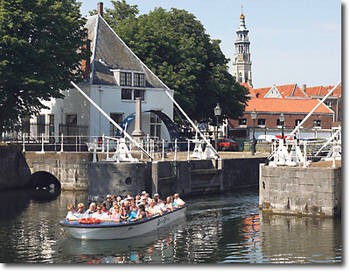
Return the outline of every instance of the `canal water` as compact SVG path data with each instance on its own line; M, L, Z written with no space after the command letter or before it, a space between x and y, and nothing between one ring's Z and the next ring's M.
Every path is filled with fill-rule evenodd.
M0 263L11 263L98 264L113 264L117 263L134 264L221 264L225 263L272 264L338 264L343 262L343 249L342 228L340 220L261 215L258 206L258 193L241 192L228 194L187 199L188 207L186 218L158 232L127 240L93 241L82 241L70 238L57 223L65 216L67 203L87 202L87 194L83 192L62 192L56 199L47 199L22 191L9 191L0 193Z

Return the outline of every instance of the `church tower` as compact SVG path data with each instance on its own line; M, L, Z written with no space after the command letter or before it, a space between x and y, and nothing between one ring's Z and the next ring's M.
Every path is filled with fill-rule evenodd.
M250 54L250 43L248 35L249 30L246 28L245 21L245 17L242 10L240 17L240 24L236 32L237 38L236 36L235 47L234 59L233 68L233 74L237 82L242 83L247 83L252 86L251 63Z

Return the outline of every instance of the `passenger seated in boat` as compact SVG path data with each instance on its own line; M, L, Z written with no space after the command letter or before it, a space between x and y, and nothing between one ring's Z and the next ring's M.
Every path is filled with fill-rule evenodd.
M85 211L85 205L82 203L80 203L77 205L78 209L76 213L78 218L80 218L84 217Z
M141 197L141 203L140 204L144 205L144 206L146 210L149 206L149 205L146 198L145 197Z
M163 214L166 212L167 212L166 204L166 200L165 199L163 200L160 199L157 205Z
M78 220L79 216L76 211L73 204L68 204L67 207L68 213L67 211L66 220L71 221L73 221Z
M111 221L116 222L120 222L120 215L121 217L120 207L116 204L113 208L114 212L109 216L111 217L109 217Z
M172 205L173 200L172 196L168 196L166 199L166 204L165 206L167 211L172 212L174 210L173 203Z
M91 218L97 218L103 221L107 220L109 219L109 215L108 214L103 212L102 204L97 204L96 208L96 212L92 214Z
M106 199L103 203L105 204L107 209L109 210L113 205L113 203L112 196L108 194L106 197Z
M147 210L148 216L150 217L158 215L162 215L163 213L156 204L155 200L153 198L150 203L150 205Z
M160 197L158 193L155 193L153 197L153 198L156 203L156 205L157 205L161 202Z
M128 216L128 221L132 221L137 219L137 217L138 209L135 209L137 210L131 208L129 213Z
M111 215L111 211L110 213L109 208L108 210L105 203L103 203L101 204L102 210L102 212L108 215L108 216ZM111 209L113 207L112 205Z
M178 193L175 193L174 196L173 201L173 205L175 208L179 208L185 206L185 202L180 198Z
M91 216L95 213L96 209L96 203L94 202L93 201L90 205L88 210L86 210L85 214L84 212L84 217L93 217Z
M136 195L135 198L135 203L137 207L140 203L141 205L141 196L140 195Z
M129 215L128 209L126 207L122 207L121 210L120 220L123 221L128 221Z
M139 220L147 217L147 213L145 209L145 206L142 204L141 203L138 207L137 220Z

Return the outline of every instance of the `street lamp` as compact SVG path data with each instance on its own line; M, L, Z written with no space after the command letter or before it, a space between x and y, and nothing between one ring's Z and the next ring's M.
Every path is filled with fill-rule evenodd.
M280 119L279 117L280 121L282 130L282 134L283 144L285 144L284 133L284 125L285 117L283 113L280 114Z
M256 150L256 146L255 131L255 121L257 118L257 113L254 108L254 111L251 112L251 117L253 121L253 134L252 145L251 149L252 155L255 155Z
M218 120L220 115L221 117L222 110L218 102L216 106L214 109L214 114L216 118L216 132L214 136L215 142L215 148L217 151L218 147L217 141L218 129Z

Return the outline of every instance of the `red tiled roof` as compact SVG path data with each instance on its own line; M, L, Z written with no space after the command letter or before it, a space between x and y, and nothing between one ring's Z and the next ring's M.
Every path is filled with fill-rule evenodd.
M287 84L289 85L284 85L276 86L278 90L282 96L282 97L291 96L292 96L292 94L296 84Z
M306 97L305 95L299 87L295 84L285 84L287 85L282 85L274 86L279 92L282 96L283 97ZM250 93L252 97L259 98L264 98L265 96L273 87L263 87L265 88L250 89Z
M322 97L326 95L334 86L314 86L312 87L308 87L306 88L306 92L309 96L313 96ZM342 95L342 91L341 86L338 86L333 92L331 95L332 96L341 97Z
M272 87L264 87L266 88L251 89L249 90L252 97L259 98L263 98L266 94L271 88Z
M319 102L319 100L313 99L295 99L273 98L269 98L261 99L251 98L247 103L245 110L245 112L250 112L254 110L258 112L272 112L277 113L275 112L294 113L309 113ZM331 114L334 112L329 108L324 104L322 104L316 109L315 113Z

